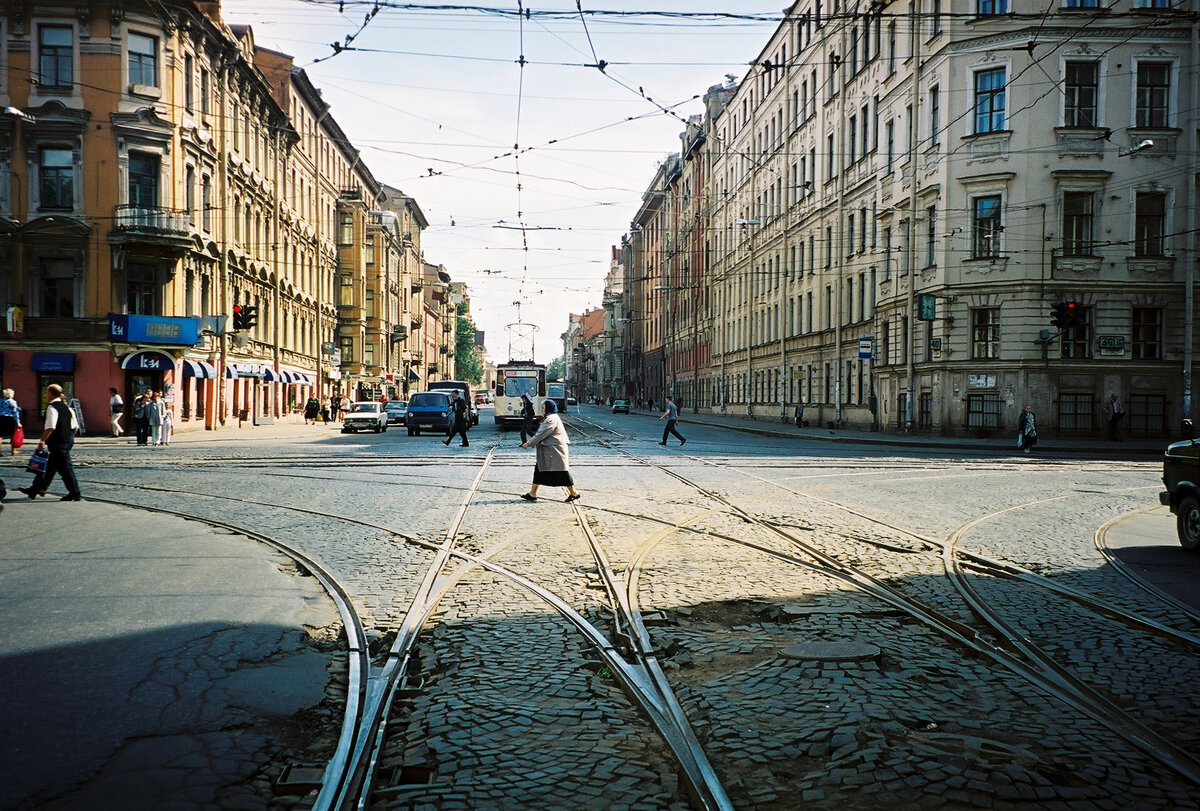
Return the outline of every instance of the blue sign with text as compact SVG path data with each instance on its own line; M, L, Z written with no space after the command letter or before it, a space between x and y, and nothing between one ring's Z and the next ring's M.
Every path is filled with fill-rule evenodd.
M197 343L200 336L201 323L198 317L174 317L121 314L111 313L109 317L109 339L114 342L191 346Z

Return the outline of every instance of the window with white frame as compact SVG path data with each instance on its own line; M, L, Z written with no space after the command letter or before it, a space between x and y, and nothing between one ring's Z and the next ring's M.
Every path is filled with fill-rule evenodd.
M1000 236L1002 232L1002 199L1000 195L986 195L973 198L972 204L972 259L999 257L1000 253Z
M1005 127L1005 114L1006 100L1005 95L1006 69L1002 67L977 71L974 77L974 98L975 126L974 130L976 134L1004 131Z
M988 16L1008 14L1008 0L978 0L977 12L978 16Z
M41 90L63 90L71 87L73 83L73 31L70 27L56 26L41 26L38 30L38 82Z
M1161 192L1137 192L1135 203L1135 218L1134 251L1135 256L1156 257L1165 256L1166 215L1167 211L1167 195Z
M1146 128L1162 128L1170 126L1170 79L1171 67L1169 63L1153 62L1140 62L1137 66L1136 111L1135 126Z
M130 84L151 87L158 87L157 54L157 40L153 37L131 32L128 37L128 72Z
M975 308L971 310L972 347L971 352L972 359L995 359L999 357L999 308Z
M1085 62L1074 61L1065 63L1064 78L1064 126L1093 128L1098 126L1098 106L1099 64L1091 61Z
M1084 256L1091 255L1094 249L1095 192L1090 191L1068 191L1063 193L1062 212L1063 253L1067 256Z
M46 147L39 150L39 190L41 210L72 210L74 206L73 182L74 174L73 150L65 148Z

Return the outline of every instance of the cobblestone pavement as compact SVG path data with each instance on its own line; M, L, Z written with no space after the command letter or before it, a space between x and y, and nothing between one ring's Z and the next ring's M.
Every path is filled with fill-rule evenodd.
M1200 752L1200 699L1187 687L1200 679L1195 646L1100 612L1044 586L1060 583L1199 639L1200 621L1118 577L1094 541L1098 528L1157 502L1158 462L980 458L947 448L914 456L907 449L790 442L691 423L686 448L659 448L651 420L610 419L599 410L571 418L573 471L584 496L576 509L553 487L534 505L516 498L528 486L533 460L513 436L477 428L470 449L443 448L434 437L293 435L262 443L196 442L157 451L99 444L78 455L85 495L150 506L254 529L311 555L343 582L366 626L383 639L399 627L457 510L493 446L498 448L465 514L456 547L549 590L609 635L612 613L580 523L586 521L647 623L677 698L735 809L854 808L1195 808L1197 764L1165 760L1117 724L1049 691L1012 668L915 618L903 605L916 602L988 645L1009 648L999 632L981 621L946 575L945 561L958 550L1018 565L1031 576L1021 579L977 567L963 570L980 599L1056 662L1177 747ZM420 637L406 690L392 710L373 807L383 809L532 808L688 808L691 803L672 753L644 712L623 692L583 637L552 607L513 579L458 560L443 573L439 603ZM271 797L274 808L306 804L303 798Z

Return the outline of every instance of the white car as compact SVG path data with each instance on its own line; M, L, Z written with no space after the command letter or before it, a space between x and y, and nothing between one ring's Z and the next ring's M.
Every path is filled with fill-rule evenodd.
M372 429L377 433L387 431L388 417L382 403L374 402L353 402L343 418L342 433L348 433L360 430Z

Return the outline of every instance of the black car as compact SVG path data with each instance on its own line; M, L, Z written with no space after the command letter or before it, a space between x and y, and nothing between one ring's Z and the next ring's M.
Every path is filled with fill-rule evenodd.
M1177 519L1177 534L1182 548L1191 551L1200 551L1200 440L1187 440L1169 445L1165 453L1163 471L1163 482L1167 489L1159 495L1161 503L1168 506Z

